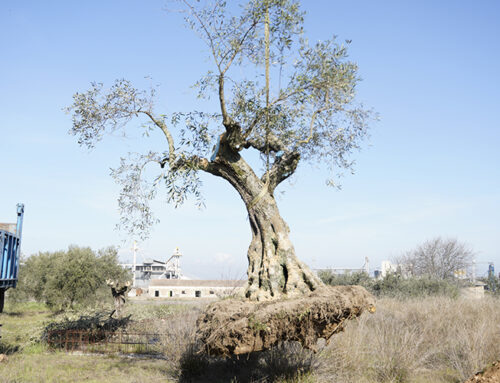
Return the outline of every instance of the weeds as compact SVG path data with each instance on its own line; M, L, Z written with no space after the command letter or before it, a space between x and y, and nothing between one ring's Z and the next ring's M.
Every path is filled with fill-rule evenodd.
M453 299L442 297L402 301L391 299L379 300L377 314L363 316L358 320L348 324L345 332L334 337L329 347L323 351L318 375L328 382L391 382L396 383L426 381L431 382L456 382L463 381L485 365L497 359L500 354L500 310L499 301L491 298L479 300Z
M8 360L0 364L0 382L59 381L121 382L158 381L182 382L287 383L453 383L462 382L498 358L500 354L500 301L492 296L481 300L455 299L447 297L427 297L404 300L387 298L378 300L376 314L365 314L347 324L344 332L333 336L330 343L315 354L292 342L283 344L268 351L224 359L197 353L200 348L194 341L195 325L201 307L183 304L177 306L130 304L127 315L138 316L140 320L128 322L127 330L167 334L162 340L165 360L140 360L135 358L71 355L60 352L48 352L44 343L30 340L35 332L39 336L45 322L59 318L45 312L41 306L28 304L7 307L6 312L0 315L0 321L4 324L0 352L9 353Z

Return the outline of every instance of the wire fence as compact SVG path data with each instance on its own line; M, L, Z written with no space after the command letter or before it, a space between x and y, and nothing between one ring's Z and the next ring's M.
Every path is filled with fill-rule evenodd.
M160 355L164 353L168 340L168 334L157 334L133 333L120 331L82 330L52 330L47 333L47 342L49 346L54 349L63 349L67 352L78 351L93 353L115 353L138 354Z

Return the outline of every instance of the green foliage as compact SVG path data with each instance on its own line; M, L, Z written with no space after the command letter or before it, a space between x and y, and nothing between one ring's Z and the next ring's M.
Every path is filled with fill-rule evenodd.
M492 294L498 296L500 296L500 279L491 273L488 277L483 279L483 283L485 281L487 290Z
M264 174L248 172L247 176L270 180L268 188L271 195L277 186L295 173L299 163L320 164L331 170L328 185L334 185L333 178L346 169L352 171L351 154L357 150L368 134L368 125L373 119L373 113L356 101L356 87L360 80L357 64L348 58L349 41L339 42L334 38L309 43L303 28L305 15L298 0L252 0L233 2L218 0L207 2L184 0L178 2L187 24L206 43L210 57L205 73L194 85L200 99L218 98L219 106L214 110L192 111L177 111L168 116L155 111L155 89L144 91L135 88L128 80L120 79L108 88L93 82L89 90L74 94L73 104L65 110L73 115L70 133L76 136L80 145L92 148L107 134L124 130L133 119L142 127L145 137L154 129L165 136L165 151L143 153L130 153L111 174L121 187L119 206L121 214L121 228L145 238L151 226L157 222L149 206L161 186L166 189L169 203L179 206L190 195L195 196L198 206L203 206L199 170L221 177L220 168L249 149L258 150L264 165ZM144 168L153 169L155 164L156 172L153 179L146 179Z
M322 281L326 284L331 285L360 285L366 288L374 283L367 273L363 272L346 273L340 274L335 274L329 271L323 271L318 272L318 275Z
M118 264L117 251L113 248L108 248L95 252L89 248L70 246L67 251L47 252L31 256L25 261L20 270L18 287L13 292L11 298L15 301L30 299L46 303L52 310L60 310L77 306L90 306L110 299L111 295L104 280L110 279L122 282L129 279L128 273Z
M350 273L337 275L327 271L322 271L319 275L323 282L330 285L361 285L377 297L410 298L433 296L440 296L457 297L459 293L459 289L457 285L449 281L427 277L415 277L405 278L396 273L391 273L380 279L373 279L363 272Z
M393 273L379 280L375 281L372 287L372 292L377 296L400 298L411 298L431 296L446 296L456 298L459 294L459 289L457 285L449 281L445 280L427 277L421 277L403 278L401 275Z

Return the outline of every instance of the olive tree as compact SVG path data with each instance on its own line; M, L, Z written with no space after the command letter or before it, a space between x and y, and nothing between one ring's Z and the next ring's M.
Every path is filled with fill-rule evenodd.
M281 216L274 195L276 188L295 173L301 163L326 165L333 177L326 182L333 186L335 176L353 166L349 156L366 136L371 113L355 100L356 86L359 81L357 65L348 59L348 41L339 44L334 38L312 44L304 37L302 12L296 0L251 0L239 7L221 0L203 2L182 0L181 4L188 25L206 43L211 60L207 71L196 84L200 98L217 97L218 108L211 111L179 111L168 114L158 113L155 108L155 89L144 91L137 89L127 80L118 80L109 88L94 82L88 91L75 94L73 104L67 109L73 116L72 133L81 145L92 148L105 134L126 128L135 119L148 129L159 129L165 140L164 152L133 153L121 160L120 166L112 171L112 175L122 187L118 201L121 212L121 226L132 233L143 235L156 220L150 208L150 201L154 198L159 187L166 187L169 202L178 207L190 193L202 204L199 173L204 172L224 179L236 190L246 206L253 238L248 251L248 283L245 296L256 301L297 295L314 290L323 282L297 258L289 236L289 228ZM247 153L253 149L260 153L262 167L257 169L249 165ZM151 163L157 163L158 175L153 181L144 178L144 167Z
M95 251L87 247L70 246L67 251L45 252L39 253L31 256L23 263L18 286L14 295L17 300L34 299L39 302L43 302L53 309L58 310L100 303L110 295L105 283L106 279L111 279L123 282L130 279L129 273L118 264L117 250L111 247Z

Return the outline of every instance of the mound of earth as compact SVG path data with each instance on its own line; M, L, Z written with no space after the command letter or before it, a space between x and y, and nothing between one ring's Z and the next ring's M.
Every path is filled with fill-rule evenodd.
M464 383L500 383L500 361L497 361L491 366L479 373L478 373L473 377Z
M265 350L284 341L299 341L303 347L316 351L317 339L322 338L328 340L334 334L343 330L345 322L349 319L357 317L365 310L375 312L374 299L362 286L324 286L303 297L284 300L264 302L256 302L235 299L218 301L208 306L197 322L197 336L201 340L206 352L211 355L236 355Z

